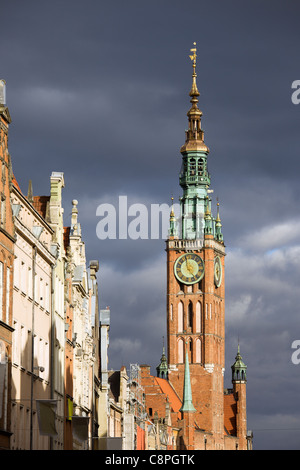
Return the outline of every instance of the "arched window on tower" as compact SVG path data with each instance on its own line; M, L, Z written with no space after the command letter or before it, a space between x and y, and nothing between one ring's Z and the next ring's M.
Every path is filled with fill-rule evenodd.
M196 160L193 158L191 158L190 161L190 176L195 176L196 172Z
M199 300L196 305L196 332L201 332L201 303Z
M204 159L202 158L201 157L198 161L198 176L203 176L204 168Z
M193 306L192 302L189 302L188 309L188 319L187 317L188 326L189 328L193 328Z
M184 342L182 338L181 337L178 341L178 363L183 363L184 361Z
M178 305L178 332L182 332L183 330L183 303L180 301Z
M197 338L195 342L195 362L197 363L201 363L201 339L199 338Z
M191 338L189 339L188 348L189 362L192 363L194 362L193 353L193 340Z

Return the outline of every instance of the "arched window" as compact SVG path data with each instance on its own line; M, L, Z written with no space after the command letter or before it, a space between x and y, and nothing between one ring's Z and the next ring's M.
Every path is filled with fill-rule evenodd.
M204 167L204 162L203 158L200 158L198 161L198 176L202 176L203 175Z
M196 305L196 332L201 332L201 303L199 300Z
M194 355L193 346L193 342L192 338L189 338L188 346L188 350L189 362L192 363L194 362L194 360L193 353Z
M193 158L191 158L190 161L190 176L195 176L196 172L196 160Z
M187 323L188 327L192 328L193 326L193 306L192 302L189 302L188 309L188 314Z
M178 305L178 332L182 332L183 330L183 303L180 301Z
M201 339L199 338L197 338L195 342L195 362L197 363L201 363Z
M178 363L183 363L184 361L184 342L182 338L181 337L178 341Z

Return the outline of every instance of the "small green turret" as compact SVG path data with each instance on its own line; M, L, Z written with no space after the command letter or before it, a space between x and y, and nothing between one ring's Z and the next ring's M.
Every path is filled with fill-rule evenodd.
M165 348L163 344L163 350L160 363L157 367L156 369L157 373L157 377L167 379L168 377L168 369L167 358L165 354Z
M246 382L246 373L247 367L244 363L240 354L240 349L238 344L238 351L235 359L235 363L231 366L232 372L232 382Z

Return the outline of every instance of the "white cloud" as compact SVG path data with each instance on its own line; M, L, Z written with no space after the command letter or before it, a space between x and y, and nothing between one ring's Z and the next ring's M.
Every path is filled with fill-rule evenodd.
M294 242L298 242L300 235L300 220L291 220L276 224L264 226L259 229L249 233L238 240L237 242L240 247L247 247L247 249L262 251L267 251L275 249L279 247L287 246Z

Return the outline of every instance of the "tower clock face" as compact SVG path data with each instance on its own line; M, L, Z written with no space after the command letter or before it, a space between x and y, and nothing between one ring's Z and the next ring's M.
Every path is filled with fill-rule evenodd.
M215 258L214 265L214 278L216 287L218 287L221 285L222 277L222 267L220 258L218 256Z
M201 257L193 253L186 253L177 259L174 265L174 272L177 279L181 282L189 285L194 284L202 279L204 275L204 262Z

